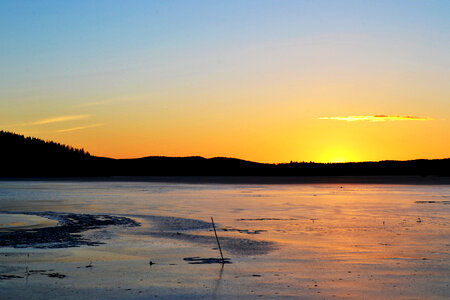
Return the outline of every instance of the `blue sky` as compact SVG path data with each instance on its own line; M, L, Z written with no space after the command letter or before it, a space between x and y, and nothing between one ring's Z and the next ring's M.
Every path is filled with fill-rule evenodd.
M202 132L194 124L206 124L213 131L192 136L200 139L215 136L224 128L240 124L255 136L258 127L261 133L288 123L299 132L305 121L325 117L380 114L397 115L417 115L440 120L450 113L448 80L450 67L450 1L0 1L0 124L2 128L53 139L106 153L92 138L96 134L111 132L127 126L136 131L140 128L149 129L155 127L145 116L157 120L162 132L174 137L158 141L165 147L153 151L176 153L176 149L188 147L178 144L173 122L179 122L179 135L185 135L184 128L190 128L190 132ZM70 115L87 116L81 120L72 118L68 128L27 128L16 124L36 124L40 120L65 118ZM147 141L146 147L155 136L144 134L134 138ZM249 151L240 150L232 155L253 158ZM242 136L234 142L220 146L228 149L246 138ZM264 146L256 137L252 147L258 149ZM218 146L204 155L214 155ZM83 134L81 130L65 131L74 128L86 129ZM120 155L126 155L127 151L121 148ZM289 154L279 154L281 160ZM222 125L214 123L223 119Z

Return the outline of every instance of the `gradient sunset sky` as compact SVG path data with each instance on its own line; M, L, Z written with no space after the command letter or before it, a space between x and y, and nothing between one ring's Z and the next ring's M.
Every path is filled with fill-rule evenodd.
M84 148L94 155L121 158L130 158L154 155L175 156L233 157L262 162L314 161L321 162L381 160L388 159L445 158L450 156L450 1L196 1L42 1L0 0L0 129Z

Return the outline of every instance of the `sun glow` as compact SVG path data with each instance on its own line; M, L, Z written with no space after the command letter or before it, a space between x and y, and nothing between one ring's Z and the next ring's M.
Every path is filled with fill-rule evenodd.
M359 161L359 159L357 155L350 149L343 147L334 147L332 148L326 149L320 156L320 158L318 162L331 163L339 163L352 162Z

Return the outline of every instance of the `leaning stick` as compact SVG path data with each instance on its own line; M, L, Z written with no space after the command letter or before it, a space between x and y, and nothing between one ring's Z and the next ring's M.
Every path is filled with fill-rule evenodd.
M212 224L214 231L216 239L219 249L222 261L222 265L223 264L225 263L221 248L219 240L217 234L214 222L213 217L211 217Z

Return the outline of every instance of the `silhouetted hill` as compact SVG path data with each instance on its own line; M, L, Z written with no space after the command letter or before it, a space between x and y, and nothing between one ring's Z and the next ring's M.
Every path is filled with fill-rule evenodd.
M207 159L202 157L170 157L152 156L135 159L114 159L91 156L88 152L68 146L7 132L0 131L0 177L95 177L122 176L450 176L450 159L398 161L365 162L353 163L299 163L295 162L279 164L264 164L231 158L219 157Z
M49 141L45 141L37 138L29 137L9 132L0 131L0 145L2 145L0 152L2 156L7 155L18 155L18 156L26 154L27 156L44 157L50 156L55 157L83 157L90 156L90 154L82 149L73 148L73 147Z
M77 149L70 146L60 144L50 141L44 141L40 139L34 138L3 131L0 131L0 160L1 164L0 175L4 177L9 176L19 177L30 176L45 176L55 174L59 174L62 176L71 174L74 167L78 174L81 174L81 167L87 167L87 162L91 160L90 154L82 149Z

